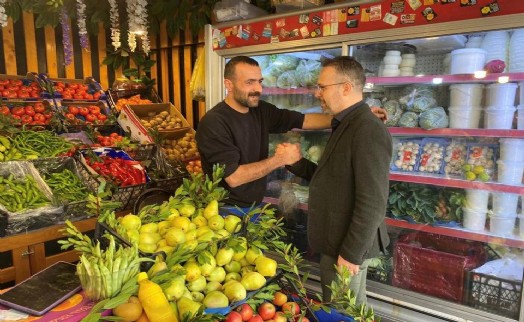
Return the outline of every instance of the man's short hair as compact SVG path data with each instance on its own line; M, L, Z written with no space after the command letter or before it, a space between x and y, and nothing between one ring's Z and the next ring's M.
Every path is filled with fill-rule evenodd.
M235 68L237 64L243 63L254 66L259 66L258 62L254 59L246 56L238 56L231 58L227 64L226 65L224 71L224 78L232 80L235 76Z
M322 67L333 67L336 71L338 73L342 75L352 82L354 86L362 89L366 81L364 69L361 64L352 57L348 56L341 56L330 59L328 59L322 62Z

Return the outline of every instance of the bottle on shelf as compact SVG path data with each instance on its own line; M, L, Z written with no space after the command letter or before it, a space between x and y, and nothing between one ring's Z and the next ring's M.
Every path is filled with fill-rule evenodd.
M139 273L137 278L139 284L138 297L143 307L150 322L179 322L176 314L159 285L149 280L146 272Z

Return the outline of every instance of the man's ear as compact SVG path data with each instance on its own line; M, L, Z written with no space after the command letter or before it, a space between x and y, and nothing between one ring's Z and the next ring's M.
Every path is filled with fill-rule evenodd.
M232 87L233 89L233 84L231 80L227 79L224 79L224 85L225 89L228 89L226 90L231 91Z

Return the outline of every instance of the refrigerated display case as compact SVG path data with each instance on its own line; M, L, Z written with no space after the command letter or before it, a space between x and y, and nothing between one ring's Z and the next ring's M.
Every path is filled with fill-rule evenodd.
M349 54L361 62L367 73L365 95L369 105L381 105L389 111L388 126L394 142L390 176L390 195L386 221L391 240L388 254L383 254L368 272L368 296L370 305L387 321L524 321L522 306L524 226L519 223L524 205L524 190L522 170L524 166L524 45L524 4L513 1L357 1L254 20L243 21L206 27L206 63L207 67L206 104L208 110L223 98L222 71L228 58L238 55L254 56L262 66L264 81L263 99L278 106L308 113L321 110L312 90L322 59ZM312 265L310 288L319 291L318 256L307 246L307 182L280 168L269 175L265 201L276 204L285 218L289 241L297 246ZM301 143L303 155L311 159L319 159L330 131L297 131L272 136L270 146L284 141ZM290 64L285 68L277 68L283 60Z

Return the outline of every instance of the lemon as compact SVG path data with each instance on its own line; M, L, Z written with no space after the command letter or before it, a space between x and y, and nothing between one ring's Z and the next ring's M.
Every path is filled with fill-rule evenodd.
M485 182L489 181L490 180L490 176L486 173L481 173L478 177L480 181Z
M480 174L484 173L485 169L483 166L478 165L474 167L473 166L472 172L477 175L481 175Z
M472 166L469 164L464 164L462 168L465 172L471 171L472 170Z
M476 177L475 173L471 172L472 171L468 171L465 173L465 177L466 179L471 181L476 179Z

